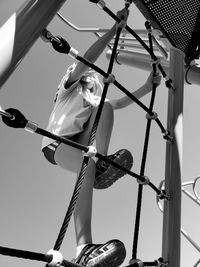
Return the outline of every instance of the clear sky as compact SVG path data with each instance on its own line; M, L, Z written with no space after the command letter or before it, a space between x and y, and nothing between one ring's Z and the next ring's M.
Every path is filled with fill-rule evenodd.
M45 253L53 247L65 215L71 196L75 181L75 176L71 173L49 164L44 158L40 150L42 136L34 135L22 130L10 128L0 122L1 177L0 196L0 246ZM42 128L46 127L48 118L53 106L53 97L60 79L68 65L72 63L72 59L65 55L58 54L46 43L38 39L16 70L2 88L1 93L0 104L4 109L12 107L21 110L28 119L37 123ZM133 239L137 193L137 183L134 178L126 176L109 189L101 191L95 190L93 209L93 230L94 242L98 243L105 242L110 239L117 238L124 242L127 250L127 255L124 265L127 265L131 257ZM115 113L115 123L109 152L112 153L121 148L127 148L132 152L134 159L133 171L139 174L146 125L145 112L134 104L124 109ZM199 120L200 108L199 104L200 94L199 87L195 85L186 85L184 100L184 138L183 161L183 181L191 181L200 174L199 159L200 133ZM156 195L149 187L145 187L144 192L138 249L138 257L144 261L153 261L161 256L162 230L162 215L156 204ZM114 21L95 5L85 0L68 0L61 10L63 15L78 27L92 27L109 28ZM157 187L164 177L165 171L165 142L156 124L153 123L145 173ZM97 38L91 33L81 33L66 26L59 18L55 17L47 28L55 35L62 35L81 55ZM182 202L182 226L195 242L200 243L200 232L199 228L200 214L199 207L183 195ZM123 65L115 65L113 71L119 82L131 91L142 85L148 76L148 72ZM200 257L198 252L182 236L181 261L181 267L192 267ZM166 125L167 103L167 91L163 81L158 90L155 105L155 109L164 125ZM0 0L0 26L4 23L8 18L25 1L21 0ZM74 257L75 249L75 238L72 220L61 249L64 258L69 260ZM44 266L45 263L0 256L0 267L35 267ZM132 4L128 23L134 29L144 28L144 19L136 7ZM110 0L106 2L109 8L115 12L123 7L123 1ZM108 63L104 53L97 63L101 67L106 71ZM109 90L109 97L115 97L123 95L116 88L111 86ZM150 96L146 96L143 101L148 104Z

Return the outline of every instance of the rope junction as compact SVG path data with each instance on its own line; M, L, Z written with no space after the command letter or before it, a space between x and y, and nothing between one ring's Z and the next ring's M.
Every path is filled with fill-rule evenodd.
M23 128L33 133L48 137L83 151L83 161L80 173L73 192L70 203L53 249L46 254L37 253L1 247L0 248L0 254L46 262L50 266L59 266L78 267L79 265L67 261L58 256L59 260L54 259L54 251L59 251L63 241L72 215L78 198L87 168L90 157L95 157L103 160L127 174L135 178L138 183L138 191L137 206L135 220L135 228L133 240L132 258L129 266L135 267L146 266L158 266L163 267L169 264L161 258L152 262L143 262L137 259L137 252L140 224L140 220L143 192L143 186L148 185L156 192L158 200L170 200L170 196L165 191L162 187L156 187L145 174L145 171L152 120L154 120L160 129L164 139L169 142L173 142L173 137L170 132L166 129L160 121L157 113L153 111L156 94L157 84L153 85L149 107L147 107L118 82L112 73L114 61L121 32L123 28L135 37L140 44L145 48L152 58L152 65L154 76L159 70L166 81L165 84L169 89L174 90L172 80L168 78L160 63L160 61L154 54L152 42L153 37L150 20L145 23L149 41L149 47L122 19L122 21L109 9L106 6L105 2L101 0L90 0L103 10L116 21L119 23L116 34L112 53L107 72L104 71L94 64L91 63L84 58L78 55L78 51L71 47L65 39L59 36L53 36L48 30L44 29L41 36L44 41L51 43L54 49L60 53L68 54L75 59L85 64L93 69L103 76L104 87L101 99L93 127L90 136L87 147L83 145L62 137L58 136L38 127L38 125L26 119L24 115L19 110L12 108L6 109L5 111L0 108L0 114L4 123L10 127L19 128ZM95 139L96 132L107 93L108 87L112 83L147 113L146 116L147 121L146 126L146 130L142 158L139 175L114 162L105 156L100 154L92 145ZM128 9L133 1L125 0L125 7Z

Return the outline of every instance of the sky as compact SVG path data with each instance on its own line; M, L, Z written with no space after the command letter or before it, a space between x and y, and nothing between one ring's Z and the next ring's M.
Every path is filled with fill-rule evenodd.
M0 196L0 246L45 253L53 247L64 218L71 196L75 181L75 175L47 162L41 152L41 136L31 134L21 129L13 129L0 122L1 177ZM12 107L18 109L30 120L36 123L42 128L46 128L49 115L52 109L54 93L65 70L73 61L69 56L56 53L50 45L38 39L20 64L1 89L0 105L4 109ZM135 218L138 185L134 178L126 175L109 189L94 192L93 215L93 238L95 243L104 243L110 239L117 238L124 242L128 254L123 265L127 265L131 258ZM114 128L108 153L113 153L119 149L126 148L130 150L133 155L134 161L133 171L139 174L146 125L145 112L135 104L116 112ZM183 169L182 182L191 181L198 176L200 171L199 162L200 132L199 121L200 107L199 103L200 93L198 85L185 85L184 96L184 124ZM138 258L144 261L153 261L161 257L162 237L162 214L156 205L156 194L148 185L144 190L138 249ZM107 28L111 27L113 23L112 19L95 5L85 0L67 0L60 12L69 20L78 27ZM165 172L165 142L157 125L153 123L151 131L150 142L145 173L157 187L164 178ZM76 31L63 23L56 15L47 28L55 35L62 35L82 56L86 50L96 39L95 34ZM186 196L182 194L182 227L192 238L196 243L200 244L200 232L199 228L200 214L199 207ZM119 82L130 91L135 90L145 82L149 72L124 65L115 64L113 72ZM189 267L194 265L200 257L196 249L182 237L181 242L181 267ZM168 91L162 82L156 94L155 109L164 125L166 125L167 113L167 101ZM75 237L72 219L60 251L66 260L71 260L75 255ZM0 0L0 27L21 5L24 0ZM0 267L43 267L45 263L8 257L0 255ZM132 4L128 23L133 29L143 29L145 20L137 8ZM123 1L109 0L106 4L114 13L123 8ZM107 70L108 61L104 51L97 63L102 69ZM109 87L109 98L123 96L116 87ZM150 96L146 96L142 101L148 105ZM186 188L191 192L191 186Z

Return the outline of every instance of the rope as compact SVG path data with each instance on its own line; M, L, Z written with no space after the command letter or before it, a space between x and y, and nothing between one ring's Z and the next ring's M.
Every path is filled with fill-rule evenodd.
M54 250L59 250L63 241L66 232L73 212L81 189L81 186L83 182L86 172L89 160L89 158L88 157L84 157L84 158L79 176L76 183L75 187L69 206L65 217L59 233L58 237L54 246ZM101 99L95 119L91 132L88 143L88 145L92 145L95 139L96 132L103 108L104 103L109 85L109 83L105 83ZM108 68L107 77L112 71L113 65L116 52L120 35L122 28L117 28L117 33L115 39L114 47L112 53L111 59Z
M71 198L64 220L59 233L56 241L54 246L54 250L59 250L61 246L65 236L70 220L76 204L81 188L81 186L83 182L87 168L89 160L89 158L88 157L84 157L84 158L79 176L75 185L75 186L72 197Z
M88 152L89 148L89 147L80 144L72 141L68 139L56 135L41 128L37 127L37 124L34 123L27 120L23 114L18 110L17 109L10 108L5 110L7 111L3 111L2 118L3 121L7 126L17 128L24 128L27 130L27 126L25 125L29 124L29 129L28 131L34 133L34 132L40 135L48 137L62 143L69 145L78 149L85 152ZM107 162L111 165L117 168L135 178L143 182L144 177L141 177L140 175L133 172L129 170L115 162L111 160L107 157L97 152L96 151L95 156L97 158ZM149 181L149 186L160 195L161 191L154 185L150 182Z
M14 257L31 260L40 261L44 262L49 263L52 261L52 255L45 254L34 252L27 251L23 250L16 249L0 246L0 254L1 254L5 256L9 256ZM63 266L70 267L80 267L80 265L73 263L70 262L66 260L63 260L61 265Z
M61 53L67 54L69 53L72 57L93 69L100 74L105 78L108 78L108 73L107 73L100 68L94 64L89 62L89 61L82 57L78 55L78 52L74 50L76 49L70 48L70 46L64 38L58 36L54 37L49 31L45 30L43 32L43 37L49 42L51 42L55 50ZM153 115L151 111L139 100L134 96L118 82L116 80L112 83L117 87L131 99L145 111L151 116ZM166 131L164 127L158 118L156 121L162 132L164 135ZM167 138L170 140L166 134L165 137L166 140ZM165 82L169 84L169 80Z
M146 51L150 54L151 58L155 61L157 61L157 58L152 49L146 45L146 44L131 28L127 25L126 24L125 28L130 34L134 36L137 41L143 46ZM172 83L172 80L168 78L161 64L159 62L158 67L162 75L166 80L166 86L170 89L174 89L174 87ZM119 18L106 6L105 1L104 3L101 7L106 13L116 21L119 22Z
M139 184L138 189L137 207L136 210L135 229L133 243L132 255L132 259L136 259L137 257L137 253L138 241L140 226L140 221L142 205L143 189L143 184ZM144 176L145 169L149 142L151 126L152 119L148 117L147 121L145 138L143 152L140 173L141 176ZM157 85L153 83L152 93L149 108L150 112L153 113L153 109ZM145 25L148 27L148 33L150 48L151 51L153 51L152 40L150 24L149 23ZM156 75L156 65L154 62L153 67L153 75ZM150 54L153 55L153 52Z
M115 79L116 80L112 83L130 98L135 103L139 106L151 116L153 115L153 114L150 109L146 106L138 99L133 95L121 84ZM85 64L89 67L93 69L103 76L105 78L109 77L108 76L106 72L105 72L97 66L96 65L89 62L87 60L80 56L77 56L76 59ZM165 134L166 134L166 130L163 125L159 119L158 117L156 120L155 120L161 130L162 133ZM167 136L170 134L167 134L165 139L171 140L170 136Z

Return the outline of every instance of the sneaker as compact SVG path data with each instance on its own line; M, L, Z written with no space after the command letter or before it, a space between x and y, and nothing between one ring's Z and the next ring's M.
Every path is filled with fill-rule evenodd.
M119 169L100 159L96 162L96 176L94 184L94 188L99 189L104 189L109 187L116 181L120 178L125 175L125 172L124 172ZM132 168L133 163L133 159L132 155L129 151L125 149L122 149L112 155L109 155L108 158L116 163L117 163L122 166L129 170Z
M107 267L117 267L122 264L126 256L126 250L124 245L121 241L117 240L114 239L104 244L89 244L85 246L79 255L75 260L75 263L80 265L90 267L88 266L102 267L106 266Z

